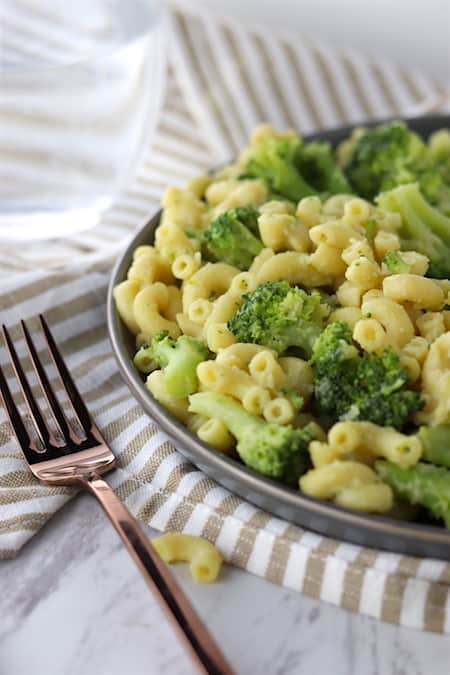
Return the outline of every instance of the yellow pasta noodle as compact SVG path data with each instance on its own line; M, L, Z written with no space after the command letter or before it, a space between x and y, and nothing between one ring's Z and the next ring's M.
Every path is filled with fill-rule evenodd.
M352 486L342 489L336 496L334 501L339 506L354 510L372 513L385 513L391 510L393 503L393 494L389 485L380 482L367 485Z
M200 583L209 583L213 582L218 578L223 560L219 552L215 546L202 537L178 533L168 533L152 539L151 543L159 555L165 562L170 563L181 561L190 563L190 571L193 579Z
M285 214L294 215L296 210L295 205L288 201L275 200L271 200L262 204L259 208L259 214Z
M366 319L362 318L355 323L353 331L353 339L366 351L379 353L386 349L388 345L387 335L385 330L381 324L377 319Z
M339 195L334 195L326 200L323 204L322 209L322 213L327 215L343 217L344 213L345 204L350 201L354 199L354 195L338 194Z
M339 459L339 455L337 451L331 447L328 443L323 441L313 440L309 446L309 451L314 468L318 468Z
M342 252L342 258L346 264L350 266L354 262L361 258L365 258L374 262L374 256L373 251L370 245L366 240L352 239L349 244Z
M231 452L235 445L235 439L229 432L223 421L216 418L209 418L200 425L196 433L200 439L218 450L227 454Z
M353 198L346 201L343 206L343 223L353 226L358 226L367 222L371 214L371 207L370 203L360 198Z
M264 245L276 252L290 250L306 252L310 247L311 243L306 226L299 220L295 216L287 214L280 214L264 213L259 216L258 221L260 235Z
M115 286L113 293L116 305L117 311L129 330L135 335L139 334L140 328L136 320L133 309L133 303L140 289L140 282L137 280L126 280Z
M177 337L180 333L179 327L175 321L170 320L163 315L167 311L169 304L169 294L168 287L159 281L140 290L136 296L133 303L133 311L135 319L141 332L150 338L163 330L167 330L173 337Z
M381 279L381 270L377 263L365 256L361 256L350 263L345 273L345 276L347 280L365 290L369 290L378 286Z
M199 381L204 388L221 393L230 395L240 400L245 408L250 412L257 414L261 414L266 404L271 398L268 390L257 385L247 372L231 366L226 366L215 361L206 361L199 364L197 368L197 374Z
M437 339L438 337L446 332L446 328L443 313L437 312L427 312L416 319L416 325L419 331L420 335L430 343Z
M135 280L139 281L141 286L151 284L158 281L168 284L174 283L175 279L170 266L170 262L152 247L146 247L144 251L141 246L141 251L135 256L132 264L128 272L127 278L131 280Z
M414 465L420 460L422 453L421 443L417 436L408 436L391 427L384 427L365 421L342 421L333 425L328 434L328 444L340 455L345 455L358 450L364 450L370 452L374 457L381 456L400 466L406 467Z
M248 365L249 371L251 375L257 384L268 389L277 391L286 386L287 378L283 369L272 352L268 350L263 350L256 354L251 360Z
M339 505L350 509L382 513L389 511L392 506L393 499L390 487L382 483L375 472L367 466L358 462L336 460L309 471L300 479L300 487L305 494L324 499L332 499Z
M332 312L329 317L328 322L329 323L337 321L345 321L350 327L353 330L356 324L362 317L362 313L360 307L340 307Z
M444 303L444 294L441 288L431 279L414 274L397 274L386 277L383 282L383 292L386 297L400 303L411 302L417 306L424 309L435 310L441 309Z
M195 322L191 321L187 315L180 311L176 316L176 321L182 333L196 338L201 339L204 337L204 330L202 325Z
M353 227L338 220L331 220L315 226L310 229L309 232L310 239L317 245L322 244L322 243L342 250L348 246L351 239L359 238L357 231Z
M287 398L279 396L271 400L264 406L263 415L267 422L283 425L291 423L295 416L295 411L291 403Z
M401 348L411 340L415 333L413 325L405 309L398 303L389 298L379 297L371 297L367 299L364 298L361 308L363 313L379 321L386 331L388 342L392 347Z
M346 265L341 256L341 250L326 243L319 243L316 249L310 256L310 264L320 273L324 275L331 275L335 277L339 277L343 276L346 270Z
M428 352L429 346L428 341L424 338L420 336L414 336L403 348L402 353L407 356L411 356L413 358L419 362L417 363L423 364Z
M200 252L196 252L192 254L185 253L177 256L173 262L171 268L172 273L175 278L183 280L193 276L193 274L201 267L201 257Z
M209 348L212 352L216 353L232 345L235 341L235 337L228 329L226 323L219 323L209 323L206 329L206 341Z
M307 197L300 200L297 207L296 214L299 219L304 223L307 228L310 228L316 225L320 222L320 217L322 205L319 197L315 196Z
M440 336L432 343L422 368L422 387L426 400L426 405L424 409L416 414L417 422L433 425L450 423L450 332L447 332Z
M374 236L374 248L377 258L380 262L388 251L396 250L400 250L400 241L399 237L395 233L381 230Z
M199 298L210 300L221 295L227 291L234 276L240 272L237 268L224 263L208 263L202 267L191 277L187 281L183 282L182 290L183 304L183 310L186 314L191 303Z
M164 225L168 222L181 226L183 228L189 228L200 229L202 226L202 219L205 209L205 205L197 196L194 192L189 189L170 187L165 192L162 201L163 211L161 223Z
M213 309L213 305L210 301L203 298L199 298L191 303L188 308L188 316L191 321L202 326L205 324Z
M344 307L353 307L360 308L362 297L365 291L361 286L346 280L341 283L337 289L336 296L339 303Z
M164 374L162 370L155 370L148 375L146 382L146 386L158 402L165 407L168 411L182 422L186 424L190 415L188 408L188 399L175 399L167 393L164 382Z
M256 277L258 284L270 281L286 280L293 285L302 285L309 288L317 286L324 286L331 285L333 277L329 274L324 274L318 271L311 263L310 256L305 253L290 251L276 254L264 262L256 273Z
M217 363L222 363L223 365L234 366L244 370L248 369L248 365L255 355L264 352L269 352L275 355L275 352L263 346L251 343L236 343L222 349L218 354L216 359Z

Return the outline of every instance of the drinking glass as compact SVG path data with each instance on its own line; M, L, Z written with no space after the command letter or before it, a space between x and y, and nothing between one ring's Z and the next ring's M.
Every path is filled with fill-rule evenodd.
M0 14L0 239L28 240L62 236L95 225L123 187L131 181L156 124L163 88L164 62L162 7L155 0L1 0Z

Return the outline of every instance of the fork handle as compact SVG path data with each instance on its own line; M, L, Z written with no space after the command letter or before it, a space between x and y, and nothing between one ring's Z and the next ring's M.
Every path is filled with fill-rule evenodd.
M210 634L200 619L186 595L179 585L168 567L160 558L141 529L136 520L105 480L96 475L91 478L82 481L82 486L96 497L115 527L132 557L184 643L199 672L208 675L235 675Z

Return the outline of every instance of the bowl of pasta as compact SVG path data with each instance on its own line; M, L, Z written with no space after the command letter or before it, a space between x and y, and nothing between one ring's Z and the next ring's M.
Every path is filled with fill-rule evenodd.
M338 539L407 554L449 559L450 551L450 219L450 117L436 116L367 124L364 128L341 128L302 139L295 131L278 132L266 124L258 126L236 161L165 192L161 208L128 245L113 271L108 296L108 325L112 346L124 379L141 405L194 464L232 492L291 522Z

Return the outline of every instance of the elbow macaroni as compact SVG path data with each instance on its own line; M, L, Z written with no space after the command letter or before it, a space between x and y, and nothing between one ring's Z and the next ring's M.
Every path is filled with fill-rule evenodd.
M159 555L165 562L170 563L181 561L190 563L190 571L193 579L200 583L210 583L214 581L218 578L223 560L221 555L214 545L202 537L179 533L168 533L151 539L151 543Z

